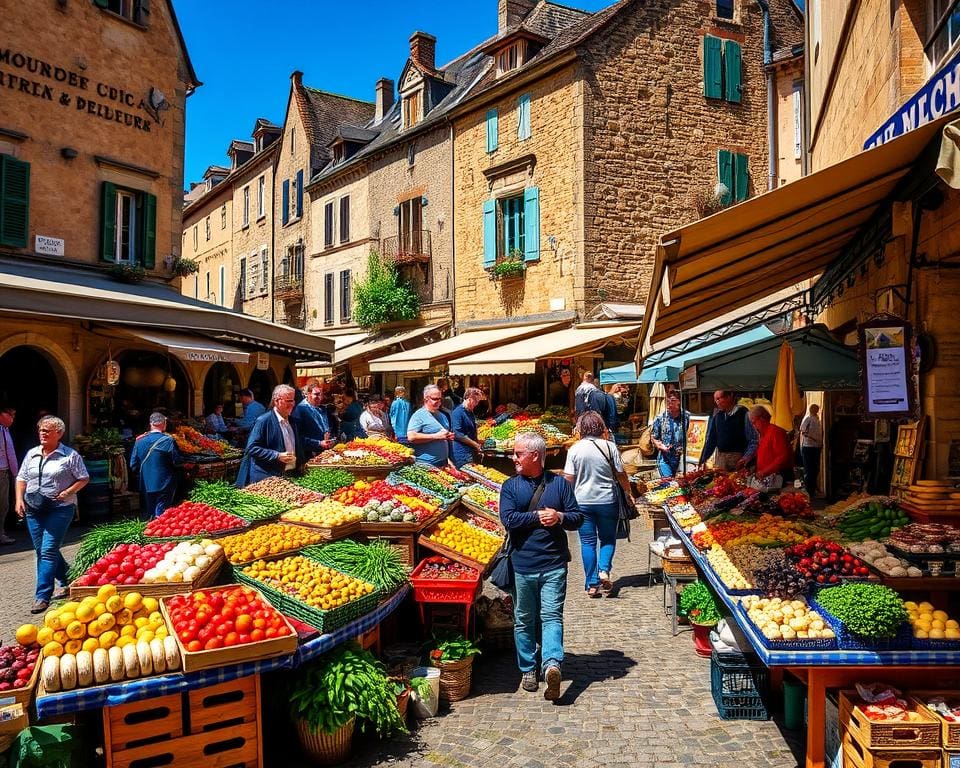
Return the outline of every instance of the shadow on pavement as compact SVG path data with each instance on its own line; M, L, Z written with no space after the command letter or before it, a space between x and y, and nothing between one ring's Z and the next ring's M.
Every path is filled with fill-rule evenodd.
M567 654L564 661L563 670L564 678L571 679L571 683L556 703L560 706L570 706L592 684L625 677L630 669L638 663L618 650L606 649L590 655L578 654Z

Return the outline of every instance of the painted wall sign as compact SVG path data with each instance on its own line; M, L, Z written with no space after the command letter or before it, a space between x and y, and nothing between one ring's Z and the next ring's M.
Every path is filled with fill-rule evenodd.
M859 348L862 371L863 403L864 418L895 418L908 416L912 413L913 405L911 328L910 324L895 320L873 320L859 326Z
M63 239L46 236L37 234L35 237L35 252L39 254L58 256L64 256L65 242Z
M944 115L960 107L960 51L954 56L875 132L864 143L864 149L870 149L911 131Z

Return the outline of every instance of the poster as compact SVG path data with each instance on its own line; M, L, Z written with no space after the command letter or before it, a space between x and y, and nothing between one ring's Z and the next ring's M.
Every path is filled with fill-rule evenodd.
M910 350L911 334L909 324L896 320L878 320L862 324L859 329L862 376L864 414L866 418L892 418L910 415L912 408L912 355Z
M686 455L688 464L695 464L699 463L706 439L709 420L709 416L691 414L689 417L689 422L686 439Z

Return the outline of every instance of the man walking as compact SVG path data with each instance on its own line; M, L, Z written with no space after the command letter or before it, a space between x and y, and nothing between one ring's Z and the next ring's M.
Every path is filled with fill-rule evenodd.
M410 403L406 396L406 388L398 385L395 389L395 397L390 406L389 413L390 422L397 441L402 444L408 444L407 435L407 428L411 413L411 408Z
M11 479L16 477L19 467L10 431L16 412L14 408L4 405L0 410L0 545L7 545L14 544L16 540L5 533L4 524L10 505Z
M167 418L163 413L155 412L149 416L150 431L137 437L130 459L130 469L139 472L139 484L144 500L144 509L149 518L157 517L173 504L176 487L175 463L180 459L173 436L166 433Z
M759 438L748 417L747 409L737 404L731 391L716 391L713 396L716 407L708 425L706 438L699 465L703 468L716 450L715 466L719 469L730 472L744 468L752 461L756 453Z
M249 436L237 478L236 485L241 488L271 476L280 476L295 469L303 454L294 429L289 420L295 401L295 389L288 385L278 385L272 392L272 408L257 419Z
M545 471L546 443L538 434L527 432L515 436L514 459L517 475L504 482L500 496L500 514L513 548L511 559L515 580L515 639L518 663L522 676L521 688L530 692L538 690L538 671L536 665L536 649L540 646L542 676L546 683L544 699L555 702L560 696L561 668L564 657L563 640L563 609L566 592L568 563L571 558L565 531L578 530L583 522L583 514L579 509L570 484L561 476Z
M311 458L333 445L335 441L330 438L332 433L329 423L327 411L323 402L323 389L318 383L312 383L307 385L304 392L305 396L303 400L295 406L290 416L290 420L302 442L306 458Z
M818 481L824 437L822 424L819 418L819 406L813 403L809 408L809 413L800 424L800 441L801 457L804 470L804 485L811 500L815 497Z

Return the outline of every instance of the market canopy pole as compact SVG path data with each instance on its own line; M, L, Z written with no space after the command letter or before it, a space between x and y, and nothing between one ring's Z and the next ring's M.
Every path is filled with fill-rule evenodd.
M785 340L780 347L779 357L773 393L773 406L772 423L782 428L789 433L793 428L793 417L802 413L801 394L797 385L793 347Z

